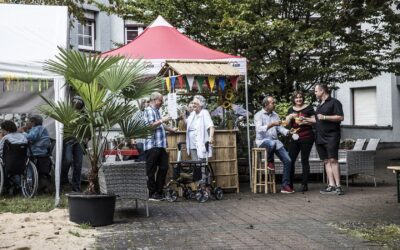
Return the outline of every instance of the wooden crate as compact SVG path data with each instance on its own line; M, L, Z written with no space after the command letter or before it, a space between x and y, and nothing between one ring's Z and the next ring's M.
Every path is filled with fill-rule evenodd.
M237 130L216 130L214 134L213 155L209 160L214 172L215 177L217 182L217 186L219 186L225 190L233 189L239 192L238 166L237 157L237 147L236 138ZM169 154L169 162L176 162L178 149L177 148L177 143L186 141L186 132L178 132L174 134L170 133L167 137L168 145L167 151ZM185 149L182 152L182 160L189 159ZM168 177L171 177L173 164L170 165L168 173Z

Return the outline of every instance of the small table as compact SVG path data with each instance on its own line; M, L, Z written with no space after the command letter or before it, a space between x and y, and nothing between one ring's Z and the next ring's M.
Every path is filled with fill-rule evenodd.
M397 183L397 191L398 199L398 203L400 203L400 166L388 166L387 168L391 170L393 170L394 173L396 173Z
M104 150L104 155L116 155L120 152L122 156L139 156L139 151L136 149L122 149L120 150Z

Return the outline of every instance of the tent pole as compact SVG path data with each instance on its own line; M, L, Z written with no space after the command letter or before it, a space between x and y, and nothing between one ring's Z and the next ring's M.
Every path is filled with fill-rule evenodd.
M56 131L56 148L55 171L55 187L56 191L55 198L55 207L58 207L60 202L60 181L61 167L62 159L63 135L62 131L63 127L63 124L57 121L55 121ZM61 101L65 100L65 79L61 77L57 78L54 78L55 101Z
M249 169L250 185L250 189L252 186L252 174L251 157L251 146L250 137L249 118L249 112L246 113L246 124L247 132L248 150L248 163ZM247 73L246 71L245 78L245 92L246 108L247 112L249 109L248 98L248 84Z

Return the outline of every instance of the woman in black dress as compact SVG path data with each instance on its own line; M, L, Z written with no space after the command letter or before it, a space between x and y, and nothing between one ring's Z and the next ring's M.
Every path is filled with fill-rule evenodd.
M299 191L302 192L308 191L308 181L310 169L309 161L309 157L314 141L314 136L313 129L311 123L305 121L304 118L312 117L315 115L315 111L311 105L305 103L304 93L300 91L295 91L292 96L291 101L292 99L293 106L288 109L286 120L289 126L293 129L297 129L297 136L293 136L289 144L289 155L291 159L292 164L291 169L290 181L290 185L293 189L293 184L295 169L295 165L297 156L301 151L302 175L302 185Z

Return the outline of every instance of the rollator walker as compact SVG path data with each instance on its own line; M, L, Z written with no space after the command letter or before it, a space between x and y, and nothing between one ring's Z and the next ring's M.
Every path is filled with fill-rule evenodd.
M173 202L178 199L177 189L181 187L183 196L186 200L195 199L200 202L205 202L213 195L217 201L223 199L223 190L219 187L216 186L216 182L213 170L208 160L208 158L200 160L190 160L182 161L182 146L186 144L186 142L179 142L177 146L178 150L176 163L173 167L173 178L167 183L164 191L166 200ZM207 155L209 151L209 142L206 142L205 146ZM193 183L196 187L194 190L192 189Z

